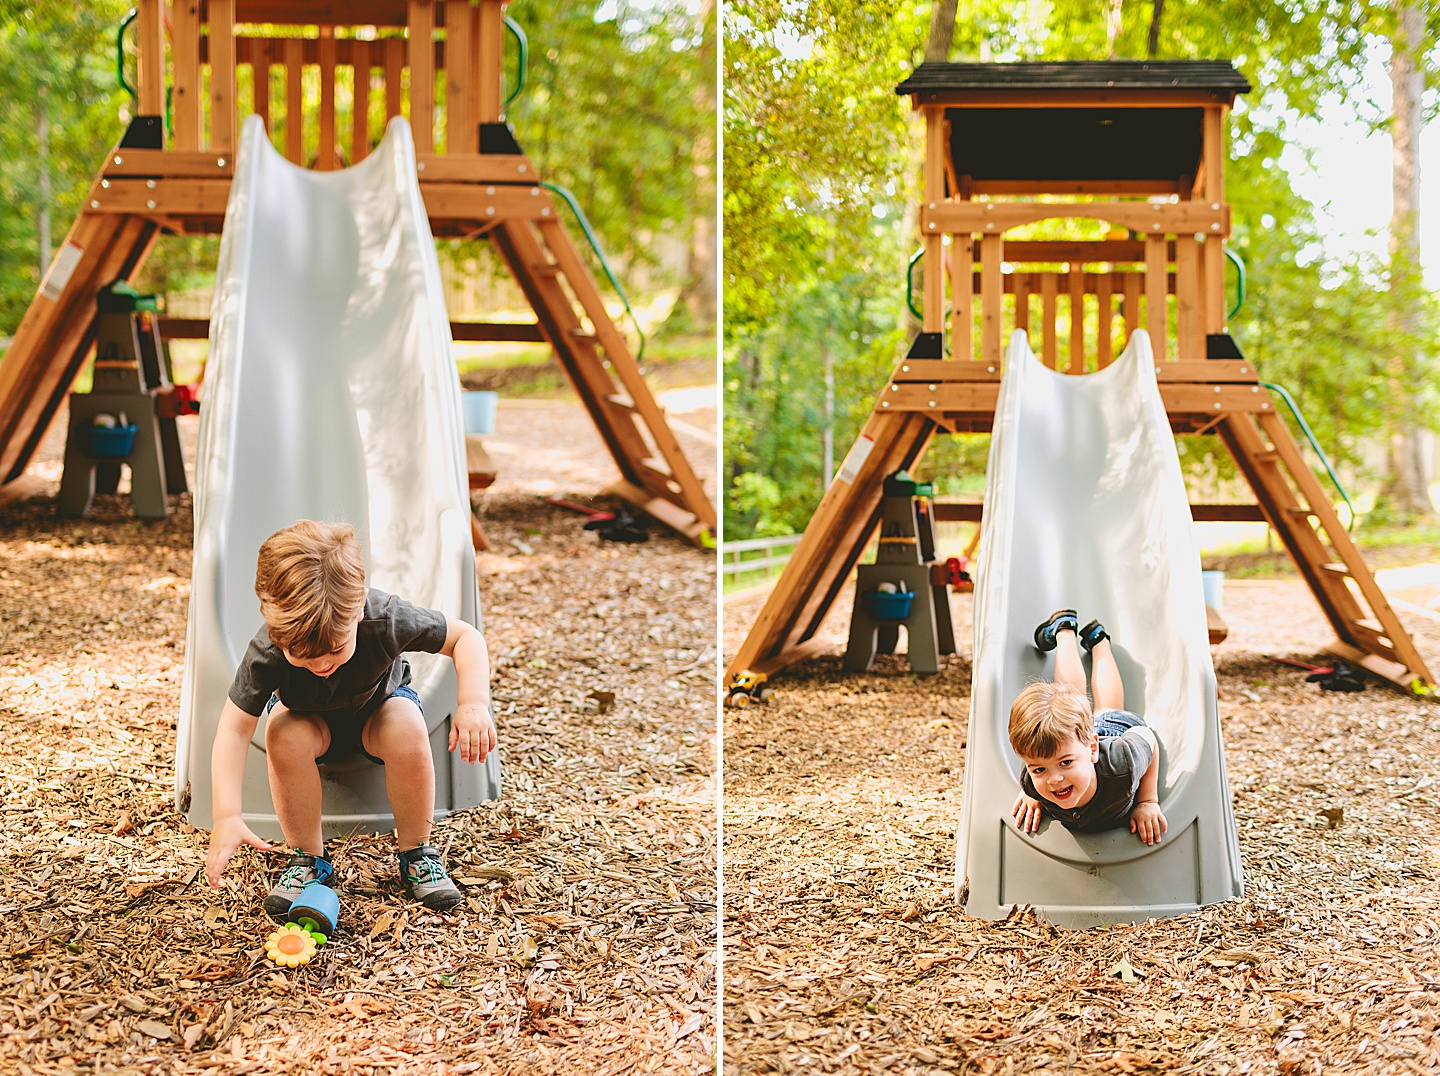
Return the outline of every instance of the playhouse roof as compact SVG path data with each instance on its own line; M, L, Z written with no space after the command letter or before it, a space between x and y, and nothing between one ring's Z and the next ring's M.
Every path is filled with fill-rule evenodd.
M1231 96L1251 90L1249 82L1226 60L1111 60L1087 61L992 63L922 63L896 90L896 94L941 95L949 91L985 90L990 91L1137 91L1182 90L1219 91Z

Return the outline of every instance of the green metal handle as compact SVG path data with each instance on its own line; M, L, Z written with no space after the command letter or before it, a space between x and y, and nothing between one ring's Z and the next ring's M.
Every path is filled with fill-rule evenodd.
M1347 532L1353 529L1357 513L1353 504L1326 455L1292 397L1286 389L1277 384L1262 380L1258 383L1268 390L1277 394L1287 403L1291 413L1324 467L1332 482L1350 511L1350 520L1347 526Z
M1228 312L1226 316L1227 321L1235 315L1242 307L1245 300L1246 282L1246 268L1242 261L1228 246L1224 249L1226 257L1235 267L1237 271L1237 296L1235 304Z
M505 96L504 105L507 109L511 102L517 98L525 87L527 78L528 52L528 41L522 26L507 14L504 18L505 27L515 38L517 45L516 86Z
M138 103L138 91L126 81L125 70L124 36L126 31L138 16L138 9L131 9L119 26L116 36L116 76L120 87L130 94L132 99Z
M923 320L923 315L914 302L913 271L915 266L923 256L925 247L921 246L908 260L906 278L906 305L917 320Z
M542 180L539 185L558 195L567 203L600 263L606 275L622 302L639 338L640 345L634 360L638 363L643 356L647 340L624 290L611 268L601 248L597 237L583 211L569 190Z

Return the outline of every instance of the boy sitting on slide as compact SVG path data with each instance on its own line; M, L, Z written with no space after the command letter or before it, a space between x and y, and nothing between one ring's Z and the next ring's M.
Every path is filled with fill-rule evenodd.
M307 881L332 885L333 868L323 847L320 763L360 755L385 768L385 785L397 828L400 881L408 896L435 911L446 912L465 899L445 871L439 852L429 842L434 809L435 776L427 726L404 652L437 652L453 659L459 687L448 747L468 763L482 762L496 746L496 732L489 710L489 660L484 638L474 626L366 586L360 547L349 525L303 520L272 535L259 549L255 588L265 622L250 643L225 701L212 751L213 830L206 862L206 877L213 889L240 844L269 850L241 818L242 779L252 737L262 714L268 714L265 742L271 792L285 844L297 849L264 902L265 912L282 921Z
M1013 749L1023 762L1022 791L1011 811L1022 831L1035 833L1043 817L1053 818L1075 832L1100 832L1126 824L1147 845L1159 843L1168 826L1158 804L1158 740L1141 717L1124 709L1123 686L1107 632L1096 619L1080 630L1075 610L1059 610L1035 630L1035 644L1043 653L1056 649L1055 681L1029 684L1016 699L1010 712L1009 735ZM1087 695L1081 647L1092 654L1093 711Z

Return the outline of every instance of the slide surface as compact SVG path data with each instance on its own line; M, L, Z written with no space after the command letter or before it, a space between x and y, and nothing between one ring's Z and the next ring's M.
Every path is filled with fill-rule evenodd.
M1085 926L1178 914L1240 894L1242 885L1237 840L1225 769L1197 548L1174 440L1157 386L1149 337L1137 330L1123 354L1106 369L1084 376L1060 374L1039 363L1019 330L1009 344L992 437L975 595L972 700L957 849L957 898L971 914L995 920L1026 904L1060 925ZM1020 790L1020 763L1008 743L1010 704L1030 680L1053 678L1054 657L1033 647L1033 629L1057 608L1077 608L1082 623L1098 617L1109 631L1124 683L1126 706L1153 727L1161 744L1160 802L1170 830L1159 845L1146 846L1127 829L1078 835L1049 820L1033 836L1020 833L1009 813Z
M176 801L193 825L211 827L210 752L223 701L246 645L263 623L253 588L257 549L268 535L300 518L349 522L360 539L370 585L480 626L459 395L438 263L418 184L409 126L396 118L371 157L340 172L312 172L293 166L274 150L258 117L248 118L243 129L219 257L196 467L194 564L176 760ZM436 762L436 817L499 795L499 764L493 753L485 765L467 765L445 750L457 695L453 664L443 656L410 655ZM361 760L322 768L326 836L392 829L382 767ZM262 718L247 759L242 810L247 823L266 839L281 836L269 794Z

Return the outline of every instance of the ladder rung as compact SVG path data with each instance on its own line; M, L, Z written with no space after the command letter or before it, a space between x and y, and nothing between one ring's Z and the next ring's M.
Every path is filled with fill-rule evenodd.
M576 328L569 331L568 336L574 340L587 341L593 341L597 340L596 334L580 328Z
M1273 450L1259 452L1254 454L1253 459L1258 462L1277 462L1280 458L1280 452Z
M639 413L639 409L635 403L629 397L618 394L606 395L605 399L608 403L618 408L635 413Z
M558 277L563 271L561 267L558 263L549 262L533 263L530 268L531 273L536 276Z
M1332 562L1320 564L1320 569L1325 572L1335 575L1347 577L1351 577L1353 575L1345 564Z
M1319 515L1313 510L1309 508L1298 506L1292 506L1285 509L1288 514L1298 518L1315 517Z
M1351 630L1362 643L1368 644L1366 648L1383 656L1395 660L1400 660L1391 638L1374 619L1365 619L1351 622Z
M1385 634L1383 626L1376 620L1372 618L1364 618L1366 619L1356 620L1351 622L1351 626L1356 630L1388 640L1389 636Z

